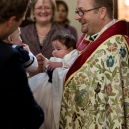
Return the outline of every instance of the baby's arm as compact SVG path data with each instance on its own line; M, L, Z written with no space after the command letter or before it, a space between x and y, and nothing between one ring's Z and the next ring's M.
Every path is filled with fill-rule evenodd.
M30 72L35 72L36 71L38 67L38 63L36 58L32 53L30 50L28 45L23 43L21 46L23 47L23 49L29 52L30 60L25 63L24 65L27 71Z
M64 59L58 58L53 58L55 57L51 58L50 59L51 62L49 62L47 68L50 70L52 70L58 67L69 69L73 63L79 55L77 50L76 49L72 51L69 55L65 56L65 58Z
M30 65L27 66L29 67L26 67L26 70L29 72L34 72L38 69L38 65L37 58L29 51L30 60L27 62L25 63Z
M29 46L28 45L23 43L21 46L23 47L23 49L29 52L30 52Z
M53 62L49 61L47 68L47 69L51 71L56 68L58 67L62 67L63 65L63 63L61 62Z

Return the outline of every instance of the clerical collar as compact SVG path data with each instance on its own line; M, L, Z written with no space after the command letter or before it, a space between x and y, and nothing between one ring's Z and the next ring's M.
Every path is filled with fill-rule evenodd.
M108 23L108 24L103 27L101 31L96 34L92 35L93 36L88 35L87 38L88 39L92 41L94 41L95 40L97 36L99 36L107 29L116 22L116 19L113 19L113 20Z
M94 41L96 38L98 34L97 32L96 34L95 34L91 36L89 34L88 38L89 36L89 40Z
M93 40L93 42L96 38L98 34L99 33L95 34L91 36L90 36Z

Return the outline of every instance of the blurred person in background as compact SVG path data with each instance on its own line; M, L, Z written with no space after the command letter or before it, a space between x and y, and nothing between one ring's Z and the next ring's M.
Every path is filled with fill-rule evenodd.
M57 10L55 20L59 25L64 27L64 28L68 29L71 34L73 35L77 42L78 40L78 36L76 28L70 25L70 22L68 18L68 15L69 11L68 13L69 10L67 5L66 2L60 0L56 0Z

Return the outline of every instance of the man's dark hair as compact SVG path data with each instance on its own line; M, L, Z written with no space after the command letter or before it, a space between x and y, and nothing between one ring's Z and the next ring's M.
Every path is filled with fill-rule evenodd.
M93 6L96 7L106 7L107 9L108 14L109 18L113 19L114 15L114 6L113 8L114 4L113 0L93 0Z
M9 19L10 17L15 16L16 16L16 21L20 21L18 20L21 19L23 16L25 12L30 1L31 0L0 0L0 23L2 23Z

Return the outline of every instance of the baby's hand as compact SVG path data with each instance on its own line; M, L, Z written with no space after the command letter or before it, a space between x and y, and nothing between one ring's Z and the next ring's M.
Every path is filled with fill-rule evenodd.
M23 43L21 46L23 47L23 49L29 52L30 50L28 45Z
M58 67L62 67L63 66L62 62L49 62L48 64L48 68L47 66L48 70L50 70L51 71Z
M49 63L51 61L47 60L44 60L43 62L43 66L46 67Z

